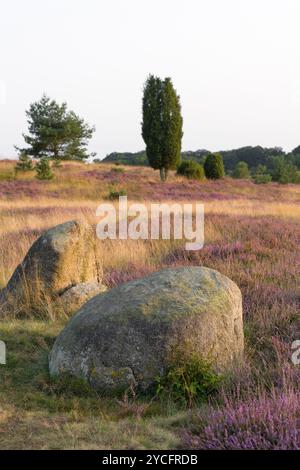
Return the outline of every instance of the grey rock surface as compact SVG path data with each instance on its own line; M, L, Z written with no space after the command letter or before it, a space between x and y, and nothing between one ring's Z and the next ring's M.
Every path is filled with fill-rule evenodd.
M69 313L77 310L84 304L93 297L98 294L106 291L107 287L104 285L94 281L95 282L80 283L76 285L69 288L62 293L57 300L57 305L65 311Z
M95 234L91 226L84 222L75 220L58 225L44 232L32 245L21 264L17 267L4 290L0 293L0 306L10 308L16 311L33 308L38 304L61 295L66 290L83 283L101 283L101 272L96 260L95 251Z
M126 283L91 299L75 314L56 340L49 358L50 374L69 373L84 379L97 389L111 391L136 385L145 390L152 386L158 376L162 376L169 365L173 352L179 349L188 358L190 354L209 359L217 371L225 371L242 358L244 345L241 292L235 283L218 272L204 267L184 267L173 269L165 269L143 278Z

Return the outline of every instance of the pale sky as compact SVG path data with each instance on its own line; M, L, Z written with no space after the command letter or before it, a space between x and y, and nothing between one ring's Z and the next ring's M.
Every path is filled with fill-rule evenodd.
M24 0L0 0L0 157L11 157L15 155L13 144L22 144L21 134L26 130L25 110L31 102L38 100L44 92L58 101L66 101L70 108L97 127L89 151L96 151L100 158L113 151L136 151L144 148L140 127L142 90L144 81L150 72L161 77L170 76L181 98L184 125L183 150L205 148L212 150L227 149L248 145L281 146L288 151L300 144L300 0Z

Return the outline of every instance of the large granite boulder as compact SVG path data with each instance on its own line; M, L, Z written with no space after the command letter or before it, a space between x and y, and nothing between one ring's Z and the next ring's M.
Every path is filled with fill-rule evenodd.
M166 269L143 278L129 282L91 299L72 318L56 340L50 355L49 367L52 375L68 373L84 379L97 389L110 391L128 387L135 384L145 391L154 384L158 376L162 376L169 366L175 351L183 352L186 358L197 355L202 359L209 359L216 371L224 371L241 359L244 346L241 292L234 282L216 271L202 267L183 267L174 269Z
M24 310L37 309L43 304L53 300L58 305L67 306L70 302L70 294L67 298L67 303L63 301L67 291L77 285L85 284L85 294L77 304L75 297L72 306L76 311L83 302L90 298L89 293L94 295L101 291L101 273L95 257L95 235L91 226L84 222L75 220L58 225L48 230L39 237L33 244L22 262L17 268L0 296L0 310L5 311L24 312ZM95 288L95 283L99 284L99 291ZM62 295L62 302L58 301ZM91 282L91 288L88 287Z

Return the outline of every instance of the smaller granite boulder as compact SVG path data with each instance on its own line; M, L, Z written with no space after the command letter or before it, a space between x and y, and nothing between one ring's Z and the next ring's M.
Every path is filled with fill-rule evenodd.
M18 313L27 314L28 310L32 311L39 310L41 305L57 300L61 295L66 297L70 303L71 291L67 296L66 292L75 286L89 283L93 284L84 290L81 286L75 293L73 289L74 297L73 307L77 296L79 303L77 308L81 305L84 297L88 299L90 291L94 289L97 294L95 285L101 283L101 271L95 257L95 235L91 226L84 222L75 220L58 225L44 232L32 245L21 264L16 269L4 290L0 293L0 311L12 310Z
M107 287L104 285L97 282L91 282L87 283L80 283L76 285L71 287L62 293L59 297L57 301L58 306L62 308L65 311L69 313L73 312L77 310L85 303L89 300L96 295L106 291Z

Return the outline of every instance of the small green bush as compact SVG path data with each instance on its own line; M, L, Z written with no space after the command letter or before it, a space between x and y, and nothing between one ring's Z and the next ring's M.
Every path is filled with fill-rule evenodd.
M188 179L192 179L201 180L205 178L203 166L196 162L192 160L183 160L177 169L177 174L180 175L186 176Z
M116 190L115 188L111 187L109 190L108 199L113 200L117 199L121 196L126 196L127 194L125 190L124 189Z
M49 180L53 179L54 175L53 175L49 161L49 159L45 157L43 157L37 164L35 168L37 175L36 173L36 178L40 180Z
M218 179L222 178L225 174L223 159L221 154L219 153L213 153L208 155L207 155L206 159L204 163L204 169L206 178L211 179Z
M253 179L256 184L264 184L268 183L272 181L272 176L269 174L266 166L260 164L256 169Z
M171 366L167 369L163 377L157 378L157 394L163 398L168 398L175 401L190 407L197 402L207 401L208 397L218 390L223 377L215 373L209 361L200 358L195 354L190 357L186 358L184 354L177 354L173 361Z
M55 377L49 377L45 382L45 378L41 377L42 382L41 383L45 391L49 390L49 393L63 394L66 396L81 396L86 397L90 395L94 395L96 393L87 382L80 378L71 375L67 373L65 373Z
M232 174L233 178L240 179L248 179L250 178L250 174L248 166L249 165L245 162L241 161L237 163Z
M115 173L121 173L119 174L124 173L125 173L125 169L122 167L115 167L110 170Z
M25 172L33 170L32 158L25 153L20 153L18 161L15 167L15 171L18 172Z
M271 165L270 171L273 181L276 181L282 184L295 183L299 183L299 177L298 173L297 166L290 161L286 158L282 156L270 157L270 167Z
M6 171L0 172L0 181L10 181L15 180L15 174L10 170L8 171Z
M257 184L264 184L268 183L272 181L272 178L270 174L259 174L254 176L254 182Z

